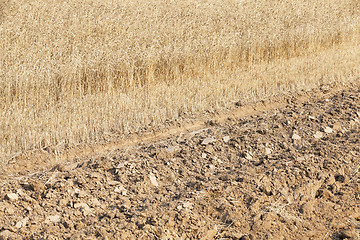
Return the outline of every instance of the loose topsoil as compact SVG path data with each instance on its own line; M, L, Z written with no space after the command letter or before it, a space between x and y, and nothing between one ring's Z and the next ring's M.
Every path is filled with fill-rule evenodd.
M23 174L6 175L0 183L0 239L243 239L360 239L360 88L354 88L326 94L320 91L309 94L306 99L288 98L284 107L272 109L250 116L229 118L224 121L209 120L206 128L191 132L184 132L151 142L142 143L129 147L125 147L90 158L57 165L51 169Z

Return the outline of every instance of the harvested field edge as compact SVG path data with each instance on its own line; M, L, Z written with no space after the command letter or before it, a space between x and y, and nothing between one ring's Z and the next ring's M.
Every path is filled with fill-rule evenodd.
M238 105L236 108L230 111L221 111L218 113L207 114L200 119L192 119L194 120L185 119L167 127L158 127L142 133L136 134L130 134L123 138L118 140L102 144L84 144L64 149L57 149L53 148L49 151L42 149L37 149L8 158L5 164L0 165L0 179L4 180L20 175L31 175L36 174L42 171L47 171L56 169L60 166L64 166L73 167L84 160L106 155L111 155L114 151L125 150L139 146L161 141L169 138L186 134L196 134L208 129L209 126L217 125L232 119L238 119L244 117L258 115L262 113L276 109L280 109L295 101L299 104L307 101L311 98L316 100L323 99L345 89L356 89L360 88L360 81L353 81L346 84L347 85L337 83L327 84L322 84L315 88L311 89L303 90L297 93L291 93L251 103Z

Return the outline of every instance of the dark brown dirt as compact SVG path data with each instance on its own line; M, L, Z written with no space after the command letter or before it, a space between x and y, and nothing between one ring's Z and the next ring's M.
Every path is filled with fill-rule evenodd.
M354 88L325 95L319 92L312 93L304 100L290 98L283 108L270 110L260 114L239 118L230 118L224 121L208 121L208 127L194 132L184 132L166 139L110 151L93 158L59 165L48 171L39 171L23 175L8 175L0 184L0 239L243 239L360 239L360 88Z

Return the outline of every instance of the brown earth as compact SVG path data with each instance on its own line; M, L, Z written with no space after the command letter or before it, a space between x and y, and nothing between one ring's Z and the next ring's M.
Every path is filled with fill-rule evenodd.
M309 93L302 97L292 97L266 111L254 111L252 115L207 121L207 127L193 131L179 131L164 138L131 145L125 145L111 151L105 151L93 157L59 164L47 170L16 173L10 169L5 168L0 185L0 239L244 239L360 239L360 89L360 87L336 91L327 88Z

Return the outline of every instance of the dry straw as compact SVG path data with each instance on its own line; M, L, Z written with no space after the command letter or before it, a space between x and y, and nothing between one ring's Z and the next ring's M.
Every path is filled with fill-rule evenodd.
M238 0L178 1L164 0L136 1L94 0L37 0L27 1L1 0L0 8L0 155L6 158L29 150L56 146L63 147L114 140L122 135L145 130L152 126L162 126L165 122L174 121L180 117L200 114L205 111L215 111L231 108L234 100L255 101L281 94L313 88L322 82L345 83L359 81L360 51L358 45L360 37L360 2L356 0L334 1L275 0L271 1Z

